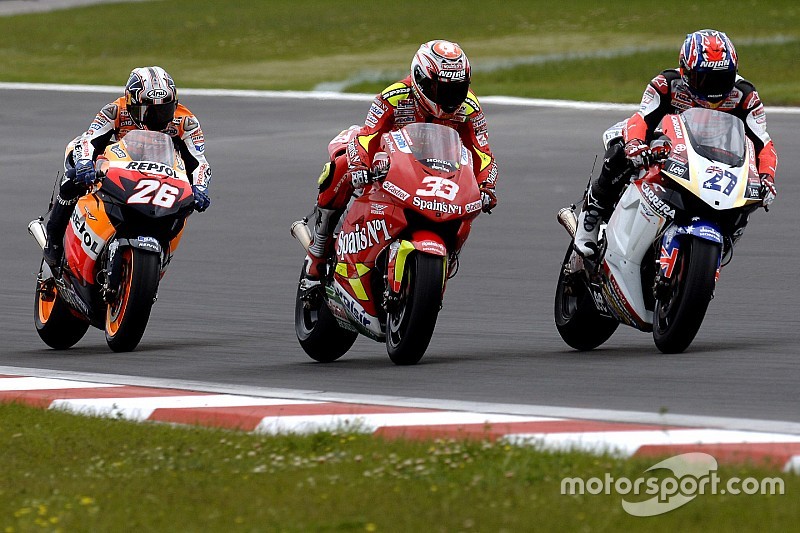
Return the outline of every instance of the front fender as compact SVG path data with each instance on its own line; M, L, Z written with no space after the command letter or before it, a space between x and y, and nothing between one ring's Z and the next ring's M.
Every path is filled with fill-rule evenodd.
M447 272L447 259L448 255L447 248L441 236L429 230L417 230L412 233L411 241L402 239L391 244L387 273L390 290L395 293L399 293L404 275L407 259L412 252L418 252L441 257L445 262L444 272Z
M681 242L687 237L697 238L710 241L722 245L723 241L722 232L717 224L706 220L696 219L685 225L673 225L663 234L659 262L659 267L662 275L666 278L671 278L676 261L680 251Z

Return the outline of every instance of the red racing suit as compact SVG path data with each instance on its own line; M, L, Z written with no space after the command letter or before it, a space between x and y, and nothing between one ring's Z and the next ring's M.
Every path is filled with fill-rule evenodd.
M178 103L173 120L163 132L171 137L186 166L187 175L193 185L210 186L212 171L205 157L204 134L196 117L186 107ZM137 129L127 110L124 97L121 97L102 108L83 135L76 140L74 146L74 160L89 159L96 160L108 145L121 139L130 131Z
M333 155L333 172L327 172L327 168L320 177L320 191L317 204L322 208L340 210L345 208L354 191L349 175L351 171L371 168L374 156L379 150L382 134L398 129L410 123L425 122L445 125L456 130L466 148L472 152L476 180L480 186L493 189L497 179L497 167L488 142L488 130L485 118L475 95L470 90L466 99L452 120L437 119L425 111L413 94L410 76L389 86L375 97L362 127L347 146L347 150Z
M662 72L651 81L644 92L639 111L629 118L623 131L624 143L634 138L649 142L656 127L667 114L679 113L687 109L701 106L692 96L677 69L669 69ZM766 117L764 107L753 85L741 76L737 76L733 91L714 109L733 114L743 121L746 135L754 144L758 161L759 174L767 174L774 179L777 166L777 153L766 127Z

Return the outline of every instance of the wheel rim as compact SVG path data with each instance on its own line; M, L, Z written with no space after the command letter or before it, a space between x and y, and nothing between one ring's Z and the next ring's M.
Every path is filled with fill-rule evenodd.
M133 253L131 249L125 249L123 253L121 284L120 293L115 301L109 304L107 309L106 330L109 336L114 337L118 332L124 319L130 295L131 283L133 276Z
M303 326L305 333L310 333L314 328L318 321L319 311L319 307L307 307L301 303L303 307L302 314L302 320Z
M37 291L38 313L40 322L44 325L48 321L54 308L57 295L54 287L52 287L53 293L53 297L47 297L43 290Z

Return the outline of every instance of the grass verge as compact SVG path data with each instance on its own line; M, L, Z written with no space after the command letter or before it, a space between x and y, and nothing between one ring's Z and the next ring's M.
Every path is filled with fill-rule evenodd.
M0 80L124 85L131 67L157 63L169 70L180 86L271 89L309 89L332 83L335 89L374 93L407 71L410 60L420 43L433 38L447 38L463 44L475 67L474 85L479 95L498 94L535 97L638 102L647 81L664 68L677 66L677 51L686 33L709 25L726 31L737 45L743 74L756 84L766 104L799 104L800 54L800 8L794 0L728 2L723 9L712 9L692 0L678 0L664 4L597 3L592 0L577 0L557 5L543 1L510 0L490 6L481 0L429 2L409 0L400 7L360 0L349 2L274 0L221 3L212 0L177 0L98 5L54 12L0 18Z
M553 530L567 531L786 530L800 519L800 509L795 503L800 484L799 476L784 474L785 495L759 496L701 496L675 511L649 518L635 518L623 512L620 495L560 495L562 477L643 477L655 459L628 460L570 452L547 452L495 442L459 441L391 441L356 433L321 433L308 436L269 436L200 428L178 427L85 417L6 403L0 406L0 449L4 450L0 475L0 531L394 531L510 531ZM721 479L776 476L776 472L750 467L722 467L719 472ZM650 498L626 496L631 502Z

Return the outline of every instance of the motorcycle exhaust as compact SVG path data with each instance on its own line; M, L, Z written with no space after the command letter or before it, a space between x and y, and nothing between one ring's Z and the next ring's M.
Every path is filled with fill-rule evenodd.
M575 206L571 206L569 207L565 207L559 210L557 217L558 222L562 225L574 240L577 227L577 218L574 211Z
M303 247L306 252L307 252L311 242L312 236L305 220L299 220L292 223L291 228L291 234Z
M44 225L42 219L35 219L28 224L28 230L29 232L43 250L46 246L47 242L47 237Z

